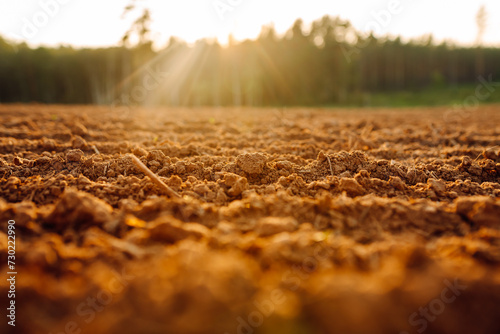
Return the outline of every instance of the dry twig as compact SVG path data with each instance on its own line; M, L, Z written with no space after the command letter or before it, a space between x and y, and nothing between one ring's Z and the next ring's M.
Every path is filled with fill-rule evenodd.
M126 155L131 158L134 164L146 175L159 187L169 196L172 197L176 197L180 198L180 195L178 194L164 183L164 182L145 165L143 164L141 160L136 157L135 155L130 154Z
M330 158L329 156L326 156L329 163L331 174L333 178L334 175L333 170Z

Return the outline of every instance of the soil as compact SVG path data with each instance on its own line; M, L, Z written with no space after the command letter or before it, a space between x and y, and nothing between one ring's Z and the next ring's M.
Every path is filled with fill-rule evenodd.
M1 333L211 333L500 333L500 105L481 106L470 112L452 115L444 108L350 110L334 109L201 109L137 109L78 106L0 105L0 269L7 273L7 221L16 220L16 289L17 321L15 329L1 321ZM180 197L170 197L132 162L128 154L134 154ZM7 296L7 280L1 280L0 295Z

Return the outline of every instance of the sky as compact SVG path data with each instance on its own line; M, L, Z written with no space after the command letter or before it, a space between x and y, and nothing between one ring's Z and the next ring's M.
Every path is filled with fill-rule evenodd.
M405 39L416 38L432 33L437 41L452 40L461 45L473 45L477 35L476 15L481 5L485 6L488 13L486 30L483 39L484 44L500 47L500 0L309 0L305 1L293 0L140 0L139 4L149 7L152 13L152 36L158 46L166 44L170 36L179 37L191 43L203 37L216 38L225 44L230 33L238 40L257 37L263 25L272 23L279 33L284 33L297 18L302 18L306 24L327 14L349 20L357 30L365 32L372 30L378 35L401 36ZM15 41L24 41L32 46L45 45L49 46L70 45L81 47L96 47L117 45L139 12L133 12L121 19L123 10L130 0L0 0L0 36Z

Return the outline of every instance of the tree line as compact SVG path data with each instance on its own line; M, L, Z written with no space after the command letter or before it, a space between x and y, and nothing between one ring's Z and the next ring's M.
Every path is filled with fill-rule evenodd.
M435 43L430 36L416 40L404 41L400 38L377 37L356 31L348 21L336 17L324 16L306 29L300 19L284 34L279 36L271 25L264 28L257 39L238 42L231 38L228 46L222 46L213 40L201 40L191 45L172 37L167 46L155 51L150 40L141 40L139 44L96 49L65 47L52 48L40 47L33 49L24 44L13 44L0 37L0 102L26 102L88 104L118 104L208 106L241 105L265 106L270 105L307 105L366 104L371 93L421 90L434 87L456 86L475 83L481 77L500 78L500 48L458 47L449 43Z

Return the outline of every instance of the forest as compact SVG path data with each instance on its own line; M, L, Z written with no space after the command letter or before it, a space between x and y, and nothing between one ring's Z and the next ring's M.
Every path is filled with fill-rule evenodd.
M116 105L218 106L371 105L371 98L379 94L395 94L399 92L441 91L445 89L455 89L500 76L500 49L484 47L459 47L450 42L436 43L430 34L419 39L405 41L398 37L378 37L357 32L349 22L338 17L325 16L307 27L298 19L284 35L278 35L272 26L264 27L256 40L236 41L230 37L229 45L222 46L215 40L203 39L191 45L173 36L164 48L154 48L151 40L142 37L136 45L123 43L119 46L95 49L60 46L56 48L41 47L31 48L26 43L16 44L0 38L0 103L23 102Z

